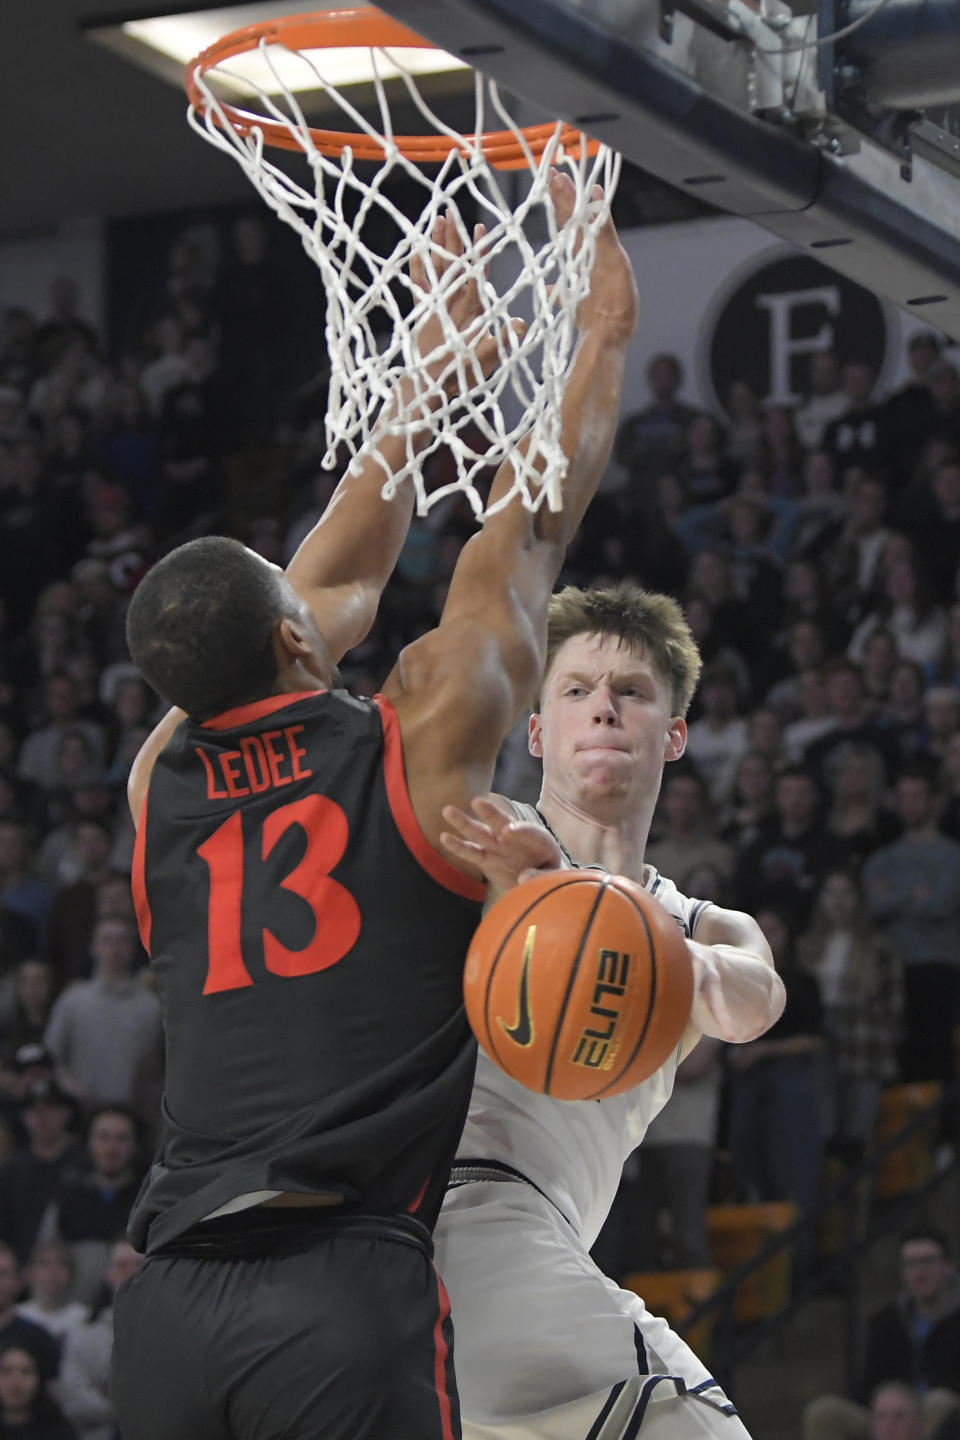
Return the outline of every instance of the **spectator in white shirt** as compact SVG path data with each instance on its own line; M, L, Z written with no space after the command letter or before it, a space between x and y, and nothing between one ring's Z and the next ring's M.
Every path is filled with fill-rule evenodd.
M850 406L849 396L841 386L836 357L832 352L822 352L811 355L809 370L810 395L794 413L795 430L805 449L812 451L820 448L827 425L844 414Z
M89 1321L71 1334L66 1344L58 1390L63 1411L85 1440L112 1440L117 1433L113 1405L110 1398L110 1376L113 1342L113 1298L118 1286L140 1267L144 1258L125 1241L121 1240L113 1245L105 1275L107 1294L106 1303Z
M56 1337L63 1346L69 1335L89 1319L88 1306L69 1298L75 1275L75 1262L69 1246L58 1239L40 1243L35 1247L25 1273L29 1289L29 1298L16 1306L18 1314L41 1325Z
M179 320L172 315L165 315L158 320L154 332L155 343L158 354L143 369L140 376L140 387L147 401L151 416L156 420L161 415L165 398L169 391L186 380L188 369L184 354L185 345L183 330Z

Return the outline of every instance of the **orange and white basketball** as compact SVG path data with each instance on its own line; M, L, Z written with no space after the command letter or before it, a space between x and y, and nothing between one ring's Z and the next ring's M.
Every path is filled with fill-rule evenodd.
M572 870L537 878L510 891L493 906L476 930L466 961L464 987L467 1015L482 1047L499 1067L529 1089L565 1100L603 1099L629 1089L657 1071L678 1044L689 1019L693 995L693 970L683 934L675 919L641 886L625 878L591 870Z

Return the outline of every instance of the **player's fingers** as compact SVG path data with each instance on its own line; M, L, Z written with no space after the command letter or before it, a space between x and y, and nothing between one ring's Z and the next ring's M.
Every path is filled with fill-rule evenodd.
M516 820L509 823L508 828L510 834L547 854L552 854L555 844L553 839L538 823L521 820Z
M540 826L527 822L519 822L509 827L507 838L515 840L519 849L519 860L536 862L540 867L555 868L559 861L560 853L555 841Z
M473 816L467 814L455 805L445 805L440 812L448 825L452 825L453 829L471 834L480 829L486 829L485 825L481 825Z
M472 809L494 835L499 835L510 826L513 820L512 812L507 812L489 796L477 796L472 802Z
M598 232L598 236L611 238L615 243L619 242L612 215L612 210L608 209L603 223ZM602 186L596 184L591 191L591 201L598 205L603 205L605 201L605 193Z
M487 227L481 222L477 222L473 230L473 243L478 258L477 275L482 274L485 279L489 271L488 258L488 247L483 244L487 236Z
M471 366L474 382L479 385L494 374L501 362L501 348L493 337L485 336L474 347Z
M453 806L445 806L441 812L444 820L460 834L469 837L478 842L489 841L491 837L490 828L466 813Z
M438 280L442 277L448 267L450 257L447 246L447 223L443 215L438 215L435 220L430 233L432 242L431 251L435 270Z
M571 177L552 167L548 181L548 192L555 211L557 222L561 226L567 223L573 213L576 197L576 190Z
M410 279L413 286L422 292L426 291L426 274L423 259L419 253L413 253L410 258L408 268Z
M486 267L483 262L482 251L477 250L486 234L486 227L479 223L474 226L472 234L472 250L462 285L458 287L451 303L451 311L462 328L482 312L483 306L480 298L479 285L480 278L486 274ZM455 238L451 246L456 256L462 256L464 252L460 232L454 224Z
M471 808L478 813L494 813L508 820L514 820L514 811L508 802L492 792L476 796L471 803Z
M473 864L478 864L485 852L483 847L472 843L450 832L441 832L439 837L440 842L447 851L458 858Z
M447 251L454 256L461 256L463 252L462 238L455 214L452 208L448 207L444 216L444 244Z

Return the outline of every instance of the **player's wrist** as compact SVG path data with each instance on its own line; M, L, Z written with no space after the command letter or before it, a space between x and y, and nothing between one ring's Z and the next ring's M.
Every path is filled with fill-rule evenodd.
M390 435L395 427L398 435L416 450L422 448L432 436L432 420L442 403L444 394L436 390L425 390L409 376L404 376L397 381L380 414L379 427L384 433L384 437Z
M589 341L600 349L616 351L625 349L633 335L636 327L636 317L611 311L591 314L578 319L578 329L582 341Z

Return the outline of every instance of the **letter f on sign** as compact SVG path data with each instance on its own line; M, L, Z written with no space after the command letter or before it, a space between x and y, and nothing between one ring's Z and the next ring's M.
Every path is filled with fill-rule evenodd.
M767 404L796 405L803 397L791 388L791 368L794 355L828 352L834 344L834 328L827 320L813 336L795 337L792 333L794 311L811 306L821 306L830 317L840 314L840 287L830 285L802 290L757 295L754 304L759 308L766 310L769 316L769 362L770 388L765 400Z

